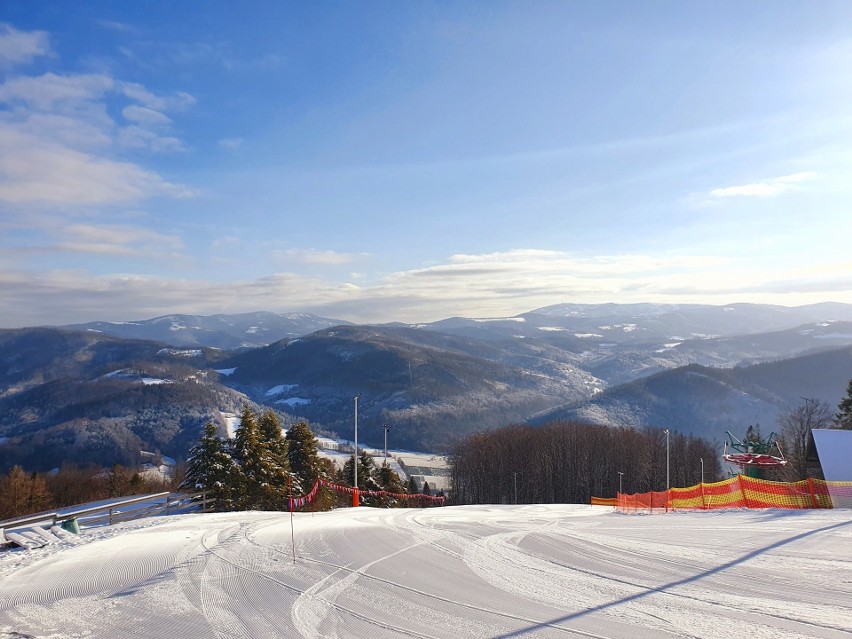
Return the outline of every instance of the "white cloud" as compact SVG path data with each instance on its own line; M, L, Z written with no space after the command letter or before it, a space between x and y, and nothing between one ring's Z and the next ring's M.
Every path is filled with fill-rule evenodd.
M172 121L169 117L162 113L153 109L136 105L129 105L122 110L122 114L127 120L146 125L159 127L171 125Z
M83 117L79 114L69 115L58 113L52 113L30 112L23 118L17 120L10 118L0 118L0 125L15 129L18 134L29 136L33 139L49 140L56 144L77 149L104 148L109 147L112 143L111 129L108 118L102 118L100 114L90 112L89 117Z
M0 122L0 203L19 205L38 205L68 209L75 206L126 203L157 195L188 197L194 193L189 189L166 181L155 173L132 163L118 161L72 148L63 144L40 138L13 126Z
M365 256L361 254L341 253L333 251L327 251L296 249L290 249L285 251L274 251L273 254L275 258L281 261L300 264L319 265L341 265L351 263Z
M241 147L244 141L244 138L224 138L217 141L220 147L230 151L234 151Z
M158 111L182 111L192 106L196 103L196 99L190 94L183 92L179 92L172 96L160 96L156 95L138 83L126 83L121 83L121 90L124 95L149 108Z
M124 148L143 149L156 152L172 152L185 150L182 141L171 132L172 120L163 111L179 111L193 104L195 99L183 92L165 97L156 95L140 84L121 82L106 74L61 74L50 72L35 76L19 76L10 78L0 85L0 104L10 105L10 109L0 112L0 202L25 209L26 205L71 210L81 206L125 204L154 196L187 197L193 195L192 189L171 183L153 171L129 161L122 161L120 154ZM121 107L125 121L118 122L110 116L108 105L116 98L134 101Z
M62 76L49 72L39 76L25 76L8 79L0 88L0 101L12 104L23 103L33 108L44 111L52 110L58 103L77 103L100 99L116 85L111 77L101 74L83 74Z
M62 237L55 248L59 250L79 253L134 256L159 256L171 254L183 248L183 243L179 237L166 235L152 230L137 227L108 225L102 226L75 224L63 228Z
M801 172L793 174L770 179L759 182L728 187L714 189L709 192L709 197L714 198L741 197L773 197L797 189L799 184L813 179L818 175L814 172Z
M110 20L99 19L94 22L106 29L123 33L136 33L137 31L134 27L122 22Z
M292 272L278 273L252 280L214 281L120 274L100 276L74 271L27 273L6 269L0 272L0 307L13 313L1 321L6 326L79 321L136 319L174 312L209 313L244 311L249 308L276 311L307 311L354 321L379 322L396 320L412 322L435 320L451 316L504 317L561 302L605 303L612 302L730 303L742 301L791 305L830 300L852 302L852 263L829 259L804 270L792 265L785 270L767 265L763 270L741 260L722 260L716 257L639 255L582 257L553 251L519 250L481 255L461 255L428 268L400 272L371 283L324 279ZM129 255L156 253L164 256L181 248L180 239L131 227L77 225L70 228L63 249Z
M185 148L181 140L172 136L164 136L152 131L148 128L134 125L122 128L118 134L117 142L122 145L131 148L147 149L156 152L164 152L162 153L183 151Z
M50 55L51 51L48 34L43 31L22 32L7 24L0 23L0 68L10 68L16 65L27 63L37 57Z
M211 244L212 249L219 249L227 247L230 248L239 245L240 241L239 237L233 236L225 236L215 239Z

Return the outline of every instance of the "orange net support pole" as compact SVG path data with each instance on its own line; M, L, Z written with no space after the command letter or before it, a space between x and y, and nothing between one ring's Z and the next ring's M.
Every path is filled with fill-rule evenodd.
M737 480L739 489L741 494L741 498L743 503L746 507L749 507L743 487L742 483L743 481L743 475L737 475Z
M808 481L808 486L810 494L812 506L814 508L818 508L818 506L814 490L814 487L812 478L808 478L807 483Z

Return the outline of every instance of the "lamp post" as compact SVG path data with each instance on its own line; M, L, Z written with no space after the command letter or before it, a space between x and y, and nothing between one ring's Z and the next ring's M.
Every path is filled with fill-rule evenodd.
M619 476L619 493L622 493L622 485L623 471L617 471L617 472Z
M388 432L393 426L389 424L383 424L384 432L384 457L386 461L388 457L387 446L387 440Z
M353 463L354 475L354 487L355 491L354 505L357 505L358 471L358 403L360 394L357 394L354 398L354 445L355 447Z
M517 505L518 503L517 482L517 472L513 472L514 480L514 504Z
M666 512L668 512L669 497L670 483L670 462L669 441L669 437L670 431L667 427L664 431L666 438L666 508Z
M703 458L700 458L701 472L701 483L703 486L704 480L704 465Z

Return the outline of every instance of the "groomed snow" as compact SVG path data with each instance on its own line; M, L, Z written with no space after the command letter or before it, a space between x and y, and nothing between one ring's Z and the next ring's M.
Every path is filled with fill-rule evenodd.
M852 637L852 513L848 511L741 511L639 516L617 515L607 508L572 505L480 506L390 510L363 508L294 516L296 564L291 548L291 520L288 513L236 513L163 517L85 531L75 542L58 542L40 549L0 552L0 637L173 638L287 638L400 637L444 638L587 637L604 638L717 637Z

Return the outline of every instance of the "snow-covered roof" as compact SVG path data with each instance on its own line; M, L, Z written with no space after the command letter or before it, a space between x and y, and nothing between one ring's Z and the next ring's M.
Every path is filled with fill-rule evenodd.
M816 453L816 458L820 463L825 481L852 481L852 440L852 431L837 429L815 429L810 432L814 447L808 447Z

